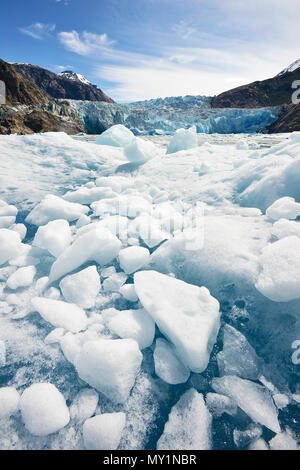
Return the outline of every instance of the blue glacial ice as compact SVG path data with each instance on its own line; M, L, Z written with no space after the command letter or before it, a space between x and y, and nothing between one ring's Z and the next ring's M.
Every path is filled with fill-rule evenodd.
M186 96L182 97L173 97L162 99L155 99L125 104L112 104L100 102L70 100L70 102L77 110L84 123L87 133L99 134L115 124L121 124L133 130L136 135L147 134L153 135L172 134L179 128L186 129L196 125L197 133L248 133L259 132L277 119L281 107L276 107L252 109L215 109L211 107L211 98L204 96Z

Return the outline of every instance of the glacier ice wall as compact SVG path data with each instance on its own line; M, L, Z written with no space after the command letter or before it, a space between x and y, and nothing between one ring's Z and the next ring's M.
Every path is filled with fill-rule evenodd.
M70 100L71 105L75 107L80 117L84 122L87 133L98 134L115 124L122 124L131 129L137 134L172 134L179 128L187 128L195 125L198 133L250 133L259 132L277 119L281 107L275 107L252 109L237 109L231 108L219 109L211 108L211 98L203 96L186 96L180 97L161 98L127 104L113 104L102 102L80 101Z

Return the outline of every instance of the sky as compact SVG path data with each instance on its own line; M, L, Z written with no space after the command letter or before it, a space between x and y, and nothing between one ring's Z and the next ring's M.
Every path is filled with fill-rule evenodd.
M160 97L186 95L215 95L221 92L252 81L272 77L292 62L300 58L299 20L300 10L300 0L107 0L1 0L0 57L9 62L32 63L56 72L69 69L82 74L119 103Z

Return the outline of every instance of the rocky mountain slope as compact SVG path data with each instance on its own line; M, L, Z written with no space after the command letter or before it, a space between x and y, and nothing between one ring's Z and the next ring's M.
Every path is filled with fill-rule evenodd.
M292 84L295 80L300 80L300 61L299 66L295 68L290 66L279 74L272 78L261 81L256 81L252 83L238 87L220 94L213 99L212 106L216 108L252 108L274 106L290 104L293 91ZM294 62L296 63L290 64L296 66L298 61Z
M28 105L32 105L42 103L47 103L49 100L49 96L31 80L26 78L11 64L7 63L0 59L0 79L5 83L6 91L6 104L12 106L20 104Z
M284 105L280 114L277 120L269 126L265 129L270 133L282 133L287 132L300 131L300 104L296 105L291 104L289 105Z
M84 81L79 79L74 79L74 74L72 71L73 77L71 79L70 72L67 73L57 74L35 65L27 64L19 64L14 64L15 69L25 77L32 81L42 90L48 94L51 98L83 100L94 101L103 101L113 103L113 100L107 96L104 92L95 86L88 82L88 80Z

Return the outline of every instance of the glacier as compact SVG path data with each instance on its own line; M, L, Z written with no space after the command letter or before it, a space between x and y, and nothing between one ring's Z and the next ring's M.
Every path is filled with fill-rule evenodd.
M300 388L299 373L300 315L299 264L300 133L282 134L197 133L194 147L166 153L174 131L153 132L139 129L147 135L132 136L152 158L136 160L128 147L98 144L98 135L69 136L63 133L0 136L0 368L0 449L116 449L123 450L154 449L298 449ZM209 100L197 98L171 100L175 118L168 128L189 127L181 110L195 108L195 113L211 111ZM166 100L154 100L155 107L166 106ZM151 114L154 105L150 103L144 116Z
M77 111L84 124L87 133L94 134L100 134L113 125L122 124L133 131L137 135L151 135L172 134L179 128L189 128L196 125L196 132L209 134L218 133L248 133L259 132L277 119L281 107L275 107L252 109L237 109L231 108L217 109L211 107L211 97L200 96L190 96L162 98L125 104L113 104L102 102L98 102L74 100L68 100Z

